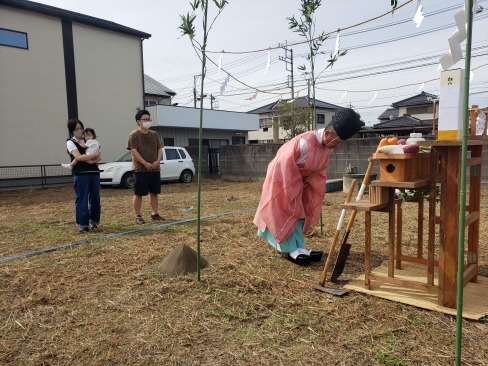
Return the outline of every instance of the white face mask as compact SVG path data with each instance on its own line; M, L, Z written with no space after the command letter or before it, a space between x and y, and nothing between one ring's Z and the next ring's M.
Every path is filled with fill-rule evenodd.
M147 121L146 121L142 123L142 125L145 129L149 129L151 127L152 123L153 122Z
M83 130L75 130L73 133L74 137L79 138L81 138L83 135Z

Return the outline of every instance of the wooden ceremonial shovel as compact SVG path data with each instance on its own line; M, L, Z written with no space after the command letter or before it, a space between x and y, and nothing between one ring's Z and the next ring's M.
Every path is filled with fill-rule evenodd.
M335 247L337 243L344 219L346 211L346 209L343 209L335 232L327 258L321 277L321 282L313 286L318 290L335 294L339 294L335 292L340 291L340 290L333 288L326 287L325 284L327 272L331 262L332 257L334 253ZM356 183L356 179L353 179L351 183L345 203L350 202ZM342 290L343 294L347 292L347 291Z
M343 271L350 251L351 245L347 243L347 240L354 222L357 211L353 209L342 241L341 246L333 271L331 275L331 281L334 282L339 278ZM374 160L370 159L363 181L362 185L357 196L356 201L361 200L370 177L371 172L374 164Z

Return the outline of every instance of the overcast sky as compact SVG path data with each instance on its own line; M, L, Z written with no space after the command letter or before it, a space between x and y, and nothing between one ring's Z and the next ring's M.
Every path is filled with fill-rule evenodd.
M333 51L337 33L332 34L321 48L327 54L318 56L316 61L317 99L341 106L351 106L357 110L368 125L377 122L377 117L393 103L424 91L439 95L439 73L437 69L439 58L448 51L448 39L455 30L454 14L464 6L464 0L422 0L424 19L418 29L412 21L419 0L414 0L394 13L341 32L340 49L349 51L347 55L339 59L332 69L325 70L327 55ZM228 4L211 29L208 41L208 56L218 65L222 50L222 70L218 73L218 67L209 62L204 87L204 108L210 108L210 93L215 97L214 108L245 112L283 98L291 98L291 89L287 87L287 79L291 75L282 59L286 56L283 48L276 48L279 44L292 43L305 40L289 29L287 18L292 16L299 17L300 0L228 0ZM144 68L146 73L177 93L172 102L182 106L194 106L193 91L195 81L199 95L201 64L187 37L180 37L180 15L191 11L189 0L39 0L38 2L108 20L151 34L151 38L144 41ZM322 0L322 4L316 14L316 34L344 29L376 17L390 10L390 0ZM478 0L485 10L474 17L471 68L474 74L471 84L470 104L488 105L488 0ZM308 65L306 45L293 45L295 97L308 95L305 79L297 66ZM197 40L202 40L201 13L197 13ZM223 70L229 72L231 78L222 95L220 91L226 75ZM215 6L210 0L209 21L215 16ZM452 68L465 67L463 59ZM408 0L398 0L399 7ZM271 62L267 72L268 54Z

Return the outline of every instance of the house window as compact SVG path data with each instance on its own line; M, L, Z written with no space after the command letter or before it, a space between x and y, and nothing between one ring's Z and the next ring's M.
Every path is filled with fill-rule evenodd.
M411 115L422 114L433 113L433 106L431 105L427 106L422 106L408 107L406 110L407 114Z
M232 136L232 145L245 144L245 137L243 136Z
M27 37L27 33L14 31L6 29L0 29L0 45L18 48L26 49L28 48Z
M259 121L259 127L262 128L267 128L272 127L272 118L261 118Z
M188 141L188 146L199 146L199 139L195 138L189 138ZM209 140L207 139L202 139L202 146L209 146Z
M145 103L146 108L148 106L155 106L157 105L156 101L148 100L150 101L146 100Z
M211 139L211 144L210 148L218 148L223 145L228 145L229 143L227 139Z
M318 114L317 112L316 119L316 123L319 124L324 124L325 122L325 115L323 114Z
M174 138L163 138L163 145L166 146L174 146Z

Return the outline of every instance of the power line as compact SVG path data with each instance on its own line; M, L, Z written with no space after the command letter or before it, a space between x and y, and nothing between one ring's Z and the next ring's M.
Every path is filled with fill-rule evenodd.
M353 73L350 69L347 73L348 77L341 77L332 73L333 80L330 74L320 79L328 83L347 80L354 80L382 74L388 74L423 68L437 64L439 62L431 60L437 55L432 55L423 59L423 63L418 64L419 60L415 59L412 59L399 63L392 69L386 69L386 65L377 66L373 73L371 66L366 68L369 72L358 73L361 71L356 69ZM232 90L243 90L243 93L236 93L227 96L235 96L247 94L251 92L251 90L257 90L263 93L269 93L268 88L269 84L253 87L241 82L241 81L237 79L235 80L248 88L235 88ZM240 71L233 74L239 77L246 76L255 71L263 67L257 65L249 68L244 71ZM351 46L356 48L369 47L393 41L401 40L403 38L378 41L365 45ZM252 62L261 56L254 58L245 56L247 57L239 59L242 62L233 64L234 65L244 65L248 62ZM440 26L425 32L436 32L446 28L449 26ZM482 20L487 18L487 16L479 16L474 20ZM474 57L481 57L487 54L480 53ZM272 86L277 87L282 86L282 83L278 83ZM213 80L216 86L220 83L216 80ZM275 92L273 94L283 94L286 92ZM449 8L445 8L448 10L443 10L444 12L452 9ZM264 49L263 51L268 51L268 49ZM242 61L246 59L249 61ZM319 86L321 83L319 80Z
M348 49L357 49L386 43L401 40L406 36L400 37L379 41L372 43L360 45L352 46ZM238 65L249 62L255 59L254 55L250 55L238 60L234 62L229 63L225 68L230 69ZM366 32L378 29L378 27L389 27L404 23L411 20L410 18L406 20L401 20L396 22L390 23L386 25L373 27L356 32ZM426 31L420 33L422 34L417 33L417 35L421 35L430 33L438 31L450 27L450 25L445 25ZM453 6L445 8L436 11L430 14L435 15L458 8L458 6ZM481 20L486 18L486 16L479 16L474 20ZM353 33L346 33L349 35ZM252 68L248 71L251 72ZM411 36L416 36L415 34Z

